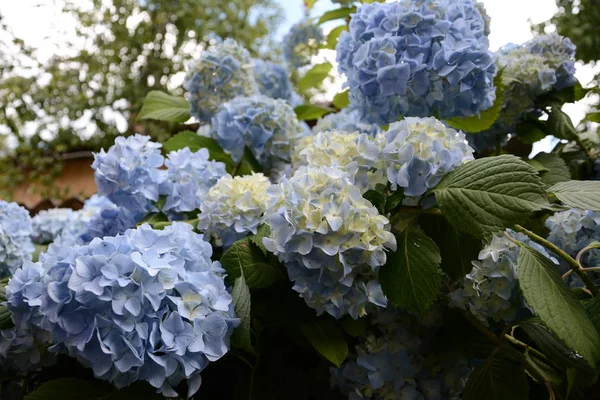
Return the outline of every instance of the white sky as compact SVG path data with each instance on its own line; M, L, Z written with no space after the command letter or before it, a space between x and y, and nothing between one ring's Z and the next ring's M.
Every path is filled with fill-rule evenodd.
M65 40L77 41L73 34L73 20L59 12L61 0L0 0L0 12L18 37L22 38L28 44L38 49L38 57L43 60L58 52L62 52ZM493 51L508 43L523 43L532 37L530 24L547 20L556 12L555 0L482 0L492 20L491 25L490 46ZM276 35L281 37L291 24L304 17L303 0L278 0L285 10L286 21ZM565 106L565 110L572 118L576 124L582 119L586 109L585 100L577 104ZM311 16L318 16L327 10L335 7L330 0L318 0L314 8L311 12ZM578 66L577 76L584 86L592 79L594 72L591 68ZM314 61L335 61L335 56L332 51L326 51ZM339 80L333 82L332 90L334 94L340 84ZM334 27L335 23L323 26L326 31ZM85 3L87 0L76 0Z

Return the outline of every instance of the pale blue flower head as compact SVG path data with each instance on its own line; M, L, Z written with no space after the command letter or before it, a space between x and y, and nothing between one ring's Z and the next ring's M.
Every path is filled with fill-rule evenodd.
M321 43L324 39L323 32L319 26L308 20L304 20L293 25L288 33L283 37L283 55L287 63L293 68L298 68L310 64L312 56L318 53Z
M293 94L293 88L289 76L289 71L283 66L269 61L265 61L258 59L253 59L254 71L257 83L261 94L271 98L284 100L291 104L292 104Z
M76 215L71 209L65 208L52 208L54 209L42 210L31 219L33 233L32 234L32 240L38 244L48 244L52 242L63 233L62 232L73 223Z
M149 137L137 134L126 138L122 137L116 138L115 143L106 153L103 149L94 155L95 159L92 167L95 171L95 178L98 189L98 194L107 198L119 207L125 208L141 217L147 212L153 208L152 202L158 201L160 184L166 179L166 171L162 170L164 159L160 152L161 144L152 142Z
M34 247L31 240L32 230L30 215L27 210L16 203L10 203L0 200L0 277L4 277L9 276L27 260L31 260Z
M191 395L199 388L200 372L212 361L216 361L228 351L230 335L239 322L234 315L232 299L224 283L224 272L219 263L211 261L212 247L188 224L176 222L162 230L155 230L146 225L126 231L124 235L94 239L88 245L68 247L53 245L41 257L39 265L44 271L40 310L43 316L40 326L51 333L54 344L51 351L67 353L92 369L97 378L113 382L119 388L140 380L146 380L165 396L172 397L178 395L172 388L187 380Z
M300 167L291 178L282 177L277 185L270 186L268 193L270 198L266 221L271 230L270 237L263 239L264 246L285 264L290 278L294 283L293 287L318 314L326 312L337 318L349 314L355 319L368 313L368 309L376 306L385 307L387 302L377 278L378 268L386 263L386 251L396 249L395 237L390 231L389 221L368 201L362 197L360 189L353 184L352 177L338 169L327 167L314 168Z
M546 226L550 231L547 239L575 258L581 250L595 241L600 241L600 214L589 210L584 210L572 208L572 209L556 213L546 220ZM600 265L600 251L597 249L593 249L583 254L581 261L584 267L593 267ZM574 276L569 279L568 283L572 286L583 286L583 282L577 277ZM596 281L600 281L600 277L596 272L589 275ZM562 272L566 272L570 267L562 264Z
M467 360L455 354L437 351L432 340L441 324L431 325L422 319L392 308L387 310L377 310L372 319L367 318L367 332L358 339L358 344L350 353L340 368L331 368L332 384L338 387L343 394L354 400L363 399L381 400L386 399L437 400L445 399L452 400L459 400L471 370ZM439 321L442 316L437 308L429 311L425 318L435 318Z
M527 308L518 287L517 263L520 247L512 242L502 234L497 234L492 237L490 241L480 252L477 260L472 261L473 269L465 276L458 289L449 294L450 305L467 310L487 326L491 320L497 322L502 320L509 322L515 319L519 310ZM557 260L551 256L542 246L530 240L524 235L508 229L507 233L514 238L530 246L548 258L554 263L558 264Z
M226 174L225 163L209 160L209 151L205 148L201 149L193 154L188 147L180 150L171 152L167 155L167 159L165 163L167 167L167 177L160 187L160 191L162 195L166 195L166 200L162 208L162 212L173 213L183 213L192 211L198 209L200 206L201 199L208 191L220 178Z
M526 48L533 54L538 54L544 57L548 65L553 71L540 71L540 80L544 87L544 82L551 83L555 89L560 90L574 85L577 81L575 77L575 57L576 47L569 38L563 37L555 33L537 36L526 44Z
M408 196L420 196L433 187L449 172L459 166L464 162L473 159L473 149L469 147L463 133L447 127L442 123L434 118L407 118L401 121L391 124L385 134L385 144L383 150L383 156L387 169L387 175L393 191L400 187L404 189L404 194Z
M98 224L96 219L101 218L103 210L114 210L117 208L108 198L95 194L86 200L82 209L77 211L73 212L73 217L70 222L64 227L56 241L62 245L84 244L90 241L97 236L91 236L92 232ZM102 233L98 235L99 237L108 236L112 236L102 229ZM126 228L121 230L121 232L133 226L135 222L131 222L131 226L127 226ZM89 239L84 240L84 236Z
M443 119L459 116L472 116L492 106L495 96L494 78L496 71L493 54L488 49L488 42L485 32L485 21L472 0L420 0L416 1L401 1L383 4L377 3L361 5L352 17L348 32L342 32L336 49L340 72L347 74L351 106L358 109L364 119L382 125L396 121L402 116L413 116L426 117L434 114Z
M259 173L254 173L250 175L233 177L227 174L218 181L206 194L202 199L199 207L201 212L198 216L198 229L214 240L216 245L220 246L229 247L236 241L252 233L256 233L259 225L263 223L268 201L267 191L271 185L267 177Z
M42 365L48 365L54 362L54 357L43 349L50 344L50 334L39 327L42 317L39 308L42 302L44 290L43 281L45 270L39 265L26 260L21 267L17 269L6 287L6 304L11 313L11 318L14 324L11 328L0 331L0 360L3 369L11 369L25 372L38 368Z
M313 127L312 131L315 135L320 132L335 130L344 131L350 133L358 131L358 132L367 134L374 137L381 130L379 126L375 124L371 124L361 120L360 111L348 108L345 108L337 113L329 114L318 120L317 124Z
M213 136L236 163L242 158L245 148L249 149L258 162L264 167L269 168L279 162L289 162L291 158L291 147L296 139L304 134L303 126L299 122L293 109L289 104L282 100L269 98L264 96L255 96L251 97L239 97L220 106L216 114L212 120Z
M184 81L183 86L187 93L187 98L191 107L191 115L201 122L210 122L219 105L238 96L249 96L260 93L255 77L252 60L248 51L232 39L227 39L222 43L217 45L214 49L202 52L199 59L190 64Z

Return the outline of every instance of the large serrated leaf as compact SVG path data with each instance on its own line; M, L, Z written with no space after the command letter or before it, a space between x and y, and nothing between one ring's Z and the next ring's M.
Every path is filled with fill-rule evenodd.
M186 99L182 97L176 97L160 91L150 91L144 100L143 106L138 116L138 120L151 119L178 123L182 123L190 119L190 106Z
M348 354L348 346L341 332L335 323L330 318L323 318L316 321L308 323L301 326L301 331L317 351L327 359L337 366L340 367L343 362L346 358Z
M535 342L541 351L559 366L579 368L589 368L587 363L571 349L559 340L543 325L538 317L535 317L519 322L519 327L523 329L528 336Z
M459 230L470 234L476 237L485 237L529 218L533 212L541 210L549 205L545 196L544 186L535 169L515 156L509 155L495 156L467 162L444 177L438 185L431 191L435 196L443 214L453 226Z
M222 267L227 271L227 280L231 282L243 274L246 284L252 289L257 289L266 288L282 276L279 265L273 262L258 246L251 242L249 238L244 238L234 243L230 248L228 248L220 259Z
M311 88L321 86L323 82L329 75L333 67L331 63L325 62L326 63L317 64L313 66L310 70L306 72L304 76L299 80L297 85L299 90L303 92Z
M528 383L526 374L522 367L508 359L501 351L496 351L474 370L467 381L462 398L464 400L528 400Z
M521 244L520 253L517 262L518 282L527 303L548 329L559 339L574 350L581 356L593 367L600 356L600 336L587 316L583 307L563 282L561 277L554 264L549 259L525 244Z
M380 269L379 278L383 291L392 304L408 311L423 313L432 305L438 296L441 288L441 277L439 267L441 260L439 250L434 241L427 236L418 232L407 230L400 234L397 239L398 250L388 255L387 263Z
M336 94L333 99L332 102L335 107L340 110L348 106L350 102L349 99L349 91L348 89Z
M553 193L558 199L566 205L572 207L586 210L590 210L600 212L600 181L569 181L556 184L547 190L549 193Z
M561 158L551 154L544 153L540 153L528 162L538 170L540 176L546 187L550 187L558 183L571 180L571 175L568 167L564 161ZM537 166L533 164L537 162Z
M236 317L240 319L240 324L234 331L231 337L232 345L253 353L254 349L251 342L250 326L251 322L251 297L249 289L244 279L244 276L240 276L235 281L232 291L232 300L233 300Z
M232 172L236 165L229 154L225 153L222 148L215 139L209 137L201 136L194 132L190 131L182 131L168 140L164 145L164 149L169 152L178 150L188 147L192 152L196 152L203 148L207 149L210 155L210 159L224 163L228 172Z
M497 120L502 110L504 103L504 87L502 84L502 74L503 70L500 70L494 79L494 84L496 88L496 99L491 107L471 117L457 117L447 120L447 123L452 127L470 133L478 133L489 129Z
M424 230L436 243L440 249L441 259L441 269L456 281L461 279L473 269L472 261L477 259L479 252L483 246L481 240L477 239L458 231L442 217L438 216L424 215L419 217L419 224Z

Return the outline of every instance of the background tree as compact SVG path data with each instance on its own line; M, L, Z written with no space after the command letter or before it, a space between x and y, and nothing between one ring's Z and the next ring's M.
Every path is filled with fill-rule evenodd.
M160 90L180 95L183 91L180 84L185 65L207 47L226 37L236 39L254 54L262 53L272 39L268 32L274 32L281 20L281 10L274 0L114 0L110 1L92 0L87 4L66 0L63 11L77 19L76 37L70 39L61 53L42 65L35 59L35 51L29 48L3 24L0 41L0 132L20 142L13 154L0 160L0 185L5 191L22 181L42 181L47 184L53 182L47 167L51 164L55 173L60 170L59 154L74 150L98 150L104 143L112 143L115 135L139 132L150 134L159 139L167 134L168 127L160 123L136 124L136 117L149 90ZM51 163L40 163L44 158Z

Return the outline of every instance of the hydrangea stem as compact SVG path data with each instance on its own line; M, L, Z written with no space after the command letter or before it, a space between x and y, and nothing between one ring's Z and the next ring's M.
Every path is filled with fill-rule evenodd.
M591 292L593 296L597 296L600 292L586 272L578 262L557 246L545 239L519 225L515 225L515 230L524 234L530 238L533 241L553 252L558 256L566 261L571 269L582 279L587 289Z

